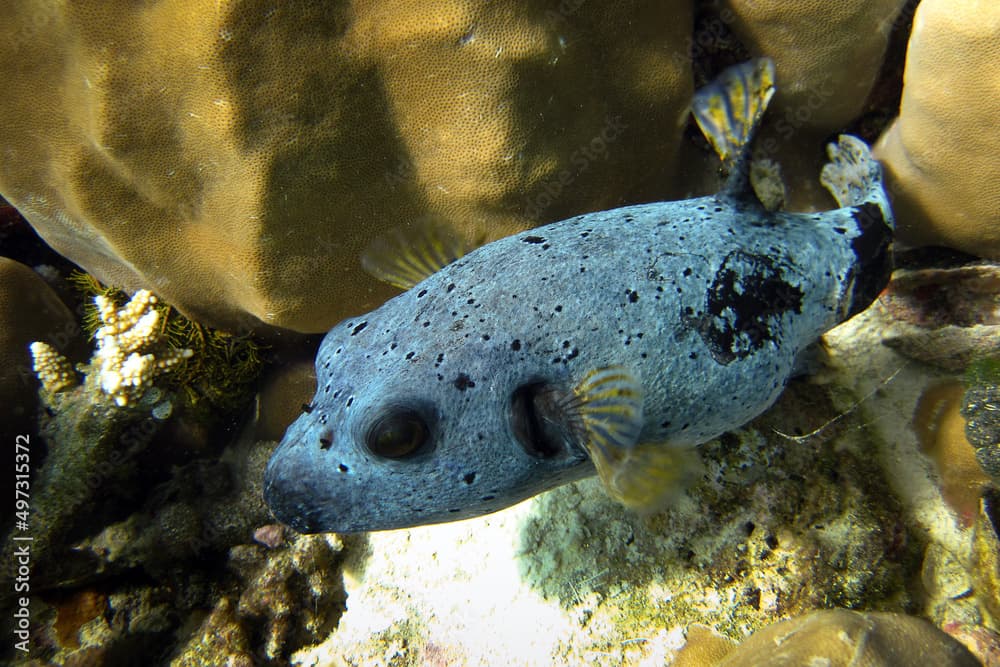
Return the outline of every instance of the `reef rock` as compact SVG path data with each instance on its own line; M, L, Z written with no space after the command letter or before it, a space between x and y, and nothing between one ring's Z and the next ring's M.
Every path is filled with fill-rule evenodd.
M231 328L271 325L307 332L323 332L349 313L369 311L392 293L362 273L358 255L375 236L426 214L446 218L468 236L496 237L572 214L661 197L670 183L692 85L687 49L692 20L691 0L662 3L551 3L448 0L429 13L424 4L407 0L265 3L248 0L48 3L37 0L14 0L0 5L0 69L5 85L5 102L0 109L0 193L19 209L50 245L105 283L132 291L145 288L202 323Z

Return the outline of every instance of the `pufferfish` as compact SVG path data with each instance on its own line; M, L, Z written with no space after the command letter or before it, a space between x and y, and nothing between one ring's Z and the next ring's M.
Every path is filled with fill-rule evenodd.
M888 282L893 221L878 166L863 141L845 134L827 148L830 159L820 177L842 208L823 213L769 212L756 197L748 179L751 138L773 92L774 64L763 58L732 67L694 95L694 117L730 171L722 191L710 197L635 205L580 215L498 240L468 252L437 225L419 225L376 244L362 260L369 271L408 290L368 314L341 322L326 335L316 358L318 392L285 434L265 470L265 498L276 517L302 533L384 530L450 521L490 513L550 488L597 473L610 496L637 510L662 509L695 471L693 447L747 422L773 404L794 369L798 354L831 328L867 307Z

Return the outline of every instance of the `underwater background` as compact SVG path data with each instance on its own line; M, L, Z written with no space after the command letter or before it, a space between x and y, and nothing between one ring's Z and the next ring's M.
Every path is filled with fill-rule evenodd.
M562 2L446 0L131 2L8 0L0 8L0 349L0 397L11 484L3 520L3 663L26 665L688 665L847 664L857 650L871 665L1000 665L1000 160L1000 4L986 0ZM894 278L871 307L825 335L773 408L748 424L698 447L702 470L663 512L638 514L611 500L595 477L568 484L486 517L375 533L302 535L276 521L263 500L263 470L277 443L316 392L314 360L323 333L344 319L367 313L400 291L367 274L361 258L372 243L402 226L434 220L471 246L578 214L720 191L719 160L690 117L692 95L725 68L760 55L774 59L777 89L754 145L754 187L771 208L823 212L836 206L819 181L826 145L844 131L865 139L881 162L897 225Z

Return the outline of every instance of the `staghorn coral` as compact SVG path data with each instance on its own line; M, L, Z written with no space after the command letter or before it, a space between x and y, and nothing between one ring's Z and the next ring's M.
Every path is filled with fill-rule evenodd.
M908 49L899 117L880 139L874 153L884 164L900 238L911 244L947 245L981 257L1000 258L1000 134L990 130L1000 124L1000 69L996 65L1000 56L1000 5L992 0L969 0L957 3L946 0L923 0L917 9Z
M73 387L78 383L78 379L71 363L49 344L41 341L34 341L29 347L33 362L32 366L41 384L41 390L47 394L54 394Z
M664 195L670 184L692 86L686 39L691 27L691 1L564 4L454 0L435 4L433 13L413 0L263 3L258 0L125 2L89 0L60 5L33 0L17 0L0 5L0 65L8 95L0 113L0 190L54 248L108 284L150 290L204 324L238 329L271 325L309 332L324 331L348 313L370 310L393 292L362 273L358 257L373 237L429 213L444 216L471 237L483 231L492 238L571 214Z

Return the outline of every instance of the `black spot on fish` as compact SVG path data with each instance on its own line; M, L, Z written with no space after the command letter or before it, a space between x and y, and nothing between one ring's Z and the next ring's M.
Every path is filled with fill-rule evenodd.
M406 353L405 359L409 360L413 358L415 356L415 352L411 352L413 351Z
M488 341L490 340L490 336L488 334L485 334L481 336L484 341Z
M426 327L425 328L430 326L430 322L429 321L425 321L422 323L422 327Z
M341 472L345 473L349 471L349 467L346 465L342 463L341 462L338 466L338 470Z
M637 291L629 289L626 290L626 295L630 303L636 303L639 298Z
M470 298L467 300L467 304L470 305L471 305L475 303L475 299L474 298Z
M511 350L515 351L519 351L521 348L521 342L519 339L515 339L511 344Z
M497 496L491 495L485 495L481 497L482 502L483 501L489 501L493 500Z
M448 293L452 292L456 287L457 286L453 283L452 283L447 286L446 291Z
M542 245L542 249L545 250L549 249L551 246L551 244L547 243L546 243Z
M464 475L462 479L465 484L470 485L475 481L476 476L476 472L469 472Z
M460 391L464 391L468 388L475 388L475 383L469 376L464 373L460 373L453 382L454 386Z
M666 429L670 427L671 423L669 420L665 420L667 421L663 421L660 425L662 429L663 428Z
M521 240L526 243L533 244L540 244L545 243L546 239L542 237L530 235L523 238Z
M346 402L346 407L350 407L353 403L354 397L352 396L350 396Z
M324 437L319 437L320 446L321 450L329 450L332 445L332 440Z
M555 312L562 312L563 308L563 306L561 305L556 305L554 308Z
M800 313L803 293L799 288L789 283L771 258L733 250L725 259L717 272L706 296L705 312L700 318L691 318L686 312L682 317L694 326L718 363L725 365L739 358L744 358L761 348L774 337L782 315L789 312Z
M682 275L685 277L689 277L692 273L693 272L691 268L690 267L683 269Z
M350 336L355 336L364 329L365 329L367 325L367 320L355 326ZM338 351L339 354L339 348Z
M417 298L420 298L426 295L427 291L426 289L423 289L417 293Z
M313 409L314 409L312 405L310 404L302 404L301 406L302 412L307 414L312 413Z

